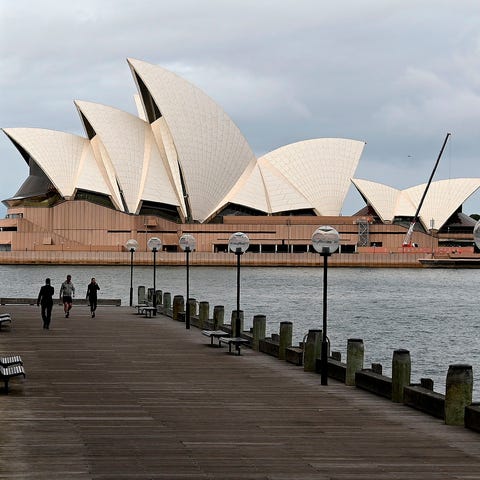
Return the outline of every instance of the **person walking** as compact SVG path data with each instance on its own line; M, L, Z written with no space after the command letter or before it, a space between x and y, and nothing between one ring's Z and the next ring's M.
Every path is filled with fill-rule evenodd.
M91 315L92 318L95 317L95 313L97 306L97 293L100 288L96 281L96 280L93 276L89 285L88 283L86 297L88 299L90 307Z
M54 287L51 286L51 282L50 278L46 278L45 283L41 288L37 298L37 306L41 305L41 312L43 323L43 328L48 330L51 320L51 315L53 304Z
M67 275L66 280L62 284L60 290L60 297L62 300L64 308L65 318L69 318L69 313L73 305L73 299L75 295L75 288L71 280L71 275Z

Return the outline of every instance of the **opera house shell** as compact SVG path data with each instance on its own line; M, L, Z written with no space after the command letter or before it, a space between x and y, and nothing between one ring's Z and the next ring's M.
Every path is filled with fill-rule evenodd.
M26 128L9 128L3 129L29 163L32 176L14 197L6 201L10 207L24 199L54 190L63 199L103 196L116 210L132 214L141 214L143 207L185 222L206 222L232 202L261 214L286 213L297 210L312 210L318 215L339 215L365 142L343 139L314 139L283 147L257 160L247 141L233 122L215 102L193 85L163 68L140 61L128 59L138 90L142 108L140 117L104 105L82 101L75 101L87 137L47 130Z
M257 158L242 133L225 112L208 96L195 86L168 70L139 60L127 59L138 91L136 99L138 114L134 115L106 105L76 100L75 104L86 136L35 128L7 128L3 129L29 166L29 176L16 194L4 201L8 209L7 220L17 218L17 224L9 230L26 233L16 247L13 233L8 240L0 235L2 249L57 248L59 244L75 249L124 245L127 238L144 233L164 234L171 246L178 241L178 234L186 228L173 226L215 225L219 223L241 224L255 217L254 224L273 223L270 217L291 219L279 222L288 225L298 223L295 218L319 217L340 218L344 201L352 182L382 222L389 223L398 215L412 216L422 190L422 185L403 192L364 180L353 180L365 143L361 141L338 138L311 139L284 146ZM479 179L462 179L449 184L437 183L421 221L433 216L442 224L480 185ZM291 231L274 231L272 242L295 241L295 234L305 243L305 230ZM199 248L210 252L225 241L225 232L200 243ZM456 192L444 202L446 190ZM3 233L9 231L8 222L2 226ZM20 229L18 221L19 217L24 222Z

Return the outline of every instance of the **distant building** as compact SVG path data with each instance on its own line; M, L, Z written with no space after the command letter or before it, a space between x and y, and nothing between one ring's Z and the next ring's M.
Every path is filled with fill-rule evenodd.
M192 229L203 238L196 247L212 253L224 247L227 231L240 230L247 225L255 225L259 242L270 252L307 244L309 226L338 218L340 224L348 224L349 233L342 242L348 251L369 242L360 227L351 227L366 218L366 224L401 225L395 235L403 235L404 223L413 216L424 185L403 191L364 180L352 180L364 148L364 141L336 138L310 139L281 147L257 159L247 141L230 118L211 98L187 81L161 67L137 60L127 59L138 90L136 101L140 113L136 116L105 105L82 101L75 102L85 133L84 137L56 131L32 128L3 128L29 166L29 176L14 196L3 201L8 209L6 219L0 221L0 250L65 249L120 249L129 238L156 232L172 239L163 243L173 249L181 232ZM459 179L433 183L420 217L423 233L428 232L430 219L435 219L435 229L439 230L461 210L461 204L480 187L480 179ZM368 213L354 218L340 216L345 198L352 181L367 203ZM218 237L219 225L227 223L232 226ZM396 244L380 237L373 242L377 245ZM275 223L283 228L274 229Z

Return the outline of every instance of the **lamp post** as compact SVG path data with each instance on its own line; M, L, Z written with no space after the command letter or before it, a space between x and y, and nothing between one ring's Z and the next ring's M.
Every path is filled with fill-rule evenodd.
M153 237L148 240L147 245L149 249L153 252L153 305L154 309L153 311L153 315L156 315L157 300L156 291L156 252L162 248L162 242L158 237Z
M312 234L312 244L316 252L323 256L324 261L323 290L323 319L322 336L321 359L321 385L328 385L328 355L327 332L327 286L328 272L328 257L338 249L339 245L339 233L333 228L329 226L321 226Z
M480 249L480 220L478 220L474 228L473 233L474 241L478 249Z
M135 239L131 239L127 241L125 246L128 251L130 251L130 292L129 303L131 307L133 303L133 259L134 253L138 247L138 243Z
M232 332L232 336L239 337L241 336L240 318L240 256L248 249L249 245L249 240L248 236L244 233L240 232L235 232L229 239L228 247L237 257L237 296L236 319L235 332Z
M185 321L186 329L190 329L190 313L189 290L189 255L191 251L195 250L196 245L196 241L192 234L185 234L181 236L179 241L179 245L186 255L186 316Z

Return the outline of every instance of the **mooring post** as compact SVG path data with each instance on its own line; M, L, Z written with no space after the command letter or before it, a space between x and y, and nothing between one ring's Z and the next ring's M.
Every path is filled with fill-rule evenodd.
M209 302L205 301L201 301L199 304L199 328L202 329L206 328L208 326L209 314Z
M231 315L231 337L235 337L237 332L240 332L240 336L244 329L243 327L244 321L244 314L243 310L239 310L238 313L238 317L237 315L237 310L232 310ZM239 329L236 324L237 322L237 317L239 320L240 324Z
M173 320L180 320L180 318L179 313L185 311L185 307L184 298L182 295L175 295L173 299L172 316Z
M345 384L349 386L355 386L355 373L363 368L364 362L364 344L362 339L351 338L347 340L347 360L346 373Z
M197 315L197 300L194 298L189 298L188 301L190 312L189 312L191 317Z
M146 293L145 286L138 286L137 296L138 304L142 304L146 303L146 296L145 291Z
M266 333L266 315L255 315L253 318L253 334L252 349L258 352L259 348L259 341L265 339Z
M286 349L292 345L293 325L292 321L282 321L280 324L280 328L279 332L280 336L279 343L279 360L285 360L286 356Z
M398 403L402 403L404 398L404 387L410 385L411 369L411 360L409 351L404 349L399 349L394 351L392 361L392 401Z
M461 364L449 365L446 381L445 408L445 424L450 425L464 425L465 407L472 403L473 387L473 371L471 365Z
M213 330L217 330L224 325L224 315L225 307L222 305L216 305L214 306L213 315Z
M170 309L172 306L171 293L169 292L165 292L163 296L164 308L164 310Z
M153 303L154 292L154 288L148 288L147 291L147 300L149 303Z
M311 329L308 333L306 341L304 347L304 371L311 372L316 372L316 362L317 358L321 356L322 340L322 329Z
M161 305L163 304L163 294L162 290L156 290L156 304L157 308Z

